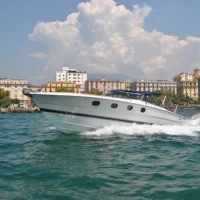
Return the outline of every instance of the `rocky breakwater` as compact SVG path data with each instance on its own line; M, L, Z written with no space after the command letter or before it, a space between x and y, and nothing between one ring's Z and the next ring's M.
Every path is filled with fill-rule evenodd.
M40 112L40 109L37 107L23 108L15 108L9 107L7 108L0 108L0 113L31 113Z

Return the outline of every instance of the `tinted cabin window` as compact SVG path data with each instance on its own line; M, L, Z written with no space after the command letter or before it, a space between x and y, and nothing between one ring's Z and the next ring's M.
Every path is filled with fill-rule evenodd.
M133 108L133 106L132 105L128 105L127 108L127 110L132 110Z
M98 101L93 101L92 104L94 106L99 106L100 104L100 102Z
M152 99L147 96L144 96L143 100L146 102L156 105L160 105L160 104L156 102L156 101Z
M118 106L118 104L114 103L112 105L111 103L111 108L117 108Z
M142 97L142 95L141 94L131 93L132 92L128 93L130 92L116 91L111 91L106 94L105 95L105 96L109 96L118 98L122 98L135 99L141 99Z
M147 110L145 108L141 108L141 112L143 113Z

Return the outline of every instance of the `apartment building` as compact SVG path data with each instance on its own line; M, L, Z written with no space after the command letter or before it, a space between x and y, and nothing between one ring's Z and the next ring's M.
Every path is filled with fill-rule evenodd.
M24 95L23 94L23 88L28 88L28 81L23 79L12 79L2 78L4 79L0 79L0 89L5 89L3 90L9 91L10 95L11 100L12 99L16 99L16 98L20 100L21 107L22 106L26 107L26 106L28 103L28 97Z
M197 85L198 89L198 98L200 98L200 68L196 68L195 70L194 68L194 76L196 77L197 83L198 87Z
M129 80L127 81L120 81L121 85L121 89L128 90L130 90L130 86L131 82Z
M67 82L71 82L81 86L81 92L84 92L85 90L85 82L87 79L87 75L86 71L79 71L76 69L71 69L67 67L63 67L62 70L63 71L57 71L56 74L56 82L60 82L62 81Z
M151 92L161 90L166 90L164 91L170 90L176 94L177 94L177 84L176 82L172 82L165 80L139 80L132 82L130 85L130 89L134 91L149 91Z
M194 74L190 73L186 73L184 72L177 75L173 78L176 83L177 81L177 88L178 94L182 94L190 97L196 100L197 100L199 96L199 91L198 93L199 88L198 87L198 83L200 75L200 69L195 69L194 72Z
M72 82L68 82L63 81L59 82L47 82L47 83L42 85L42 91L49 92L56 92L58 88L59 89L74 89L74 92L79 93L81 92L81 86L76 84L77 83Z
M117 80L106 80L106 79L102 77L97 79L91 80L87 80L85 83L85 91L88 92L92 90L90 89L96 89L103 92L104 93L105 93L111 90L121 89L125 90L129 90L130 88L130 81L124 81L124 82Z

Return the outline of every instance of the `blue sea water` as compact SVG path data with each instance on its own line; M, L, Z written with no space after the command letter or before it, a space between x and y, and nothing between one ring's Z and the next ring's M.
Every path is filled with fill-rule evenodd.
M117 126L106 127L97 131L77 134L65 134L58 131L40 114L0 114L0 199L12 200L31 199L48 199L52 200L56 199L100 199L136 199L140 200L153 199L157 200L164 199L177 199L200 200L200 120L196 119L190 124L186 124L183 126L164 126L132 125L128 127ZM181 114L190 117L199 111L183 111Z

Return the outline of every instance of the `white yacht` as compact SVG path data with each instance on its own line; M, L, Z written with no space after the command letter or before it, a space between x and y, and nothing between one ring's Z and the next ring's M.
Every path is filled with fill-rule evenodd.
M185 118L182 116L170 111L159 105L153 100L149 97L155 95L158 93L146 92L141 92L121 90L114 90L109 92L104 96L93 95L87 94L78 93L50 92L31 92L24 89L24 94L32 98L33 100L44 114L49 121L60 131L69 133L76 132L83 132L93 130L114 124L122 125L126 125L134 123L143 124L174 125L180 125L185 122Z

